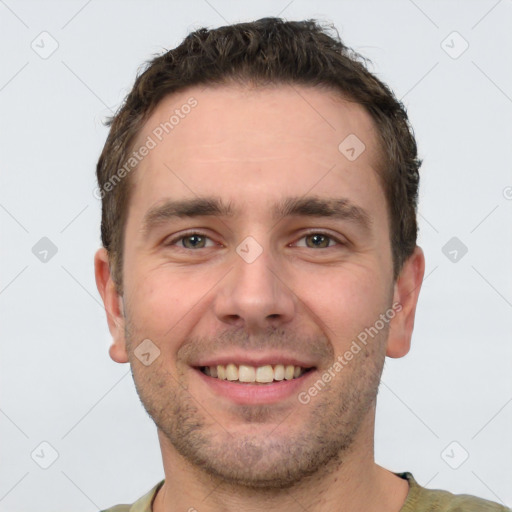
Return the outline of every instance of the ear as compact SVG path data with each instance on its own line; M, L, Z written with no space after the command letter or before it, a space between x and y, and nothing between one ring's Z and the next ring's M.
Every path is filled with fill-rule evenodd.
M386 355L393 358L403 357L409 352L414 324L416 307L425 270L425 259L422 249L417 245L414 252L406 261L394 286L393 304L397 303L401 305L401 309L397 309L397 313L390 323Z
M118 363L125 363L129 361L126 349L125 336L125 323L122 296L118 295L115 284L112 278L110 270L108 253L105 248L101 248L96 252L94 260L95 274L96 284L103 301L107 317L108 326L113 339L109 352L111 358Z

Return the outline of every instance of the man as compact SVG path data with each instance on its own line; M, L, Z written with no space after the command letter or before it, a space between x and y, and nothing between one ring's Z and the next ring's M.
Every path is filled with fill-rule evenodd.
M120 505L108 510L142 512L261 510L358 511L498 511L506 508L478 498L423 489L408 472L395 474L375 464L373 447L376 396L385 357L402 357L408 352L425 264L422 251L416 244L416 211L420 162L405 110L385 85L367 71L360 58L313 21L293 22L270 18L192 33L176 48L154 59L136 81L121 110L112 118L110 133L97 166L98 193L102 200L102 247L95 256L96 283L103 300L113 341L109 355L119 363L129 362L140 399L157 426L166 478L133 505Z

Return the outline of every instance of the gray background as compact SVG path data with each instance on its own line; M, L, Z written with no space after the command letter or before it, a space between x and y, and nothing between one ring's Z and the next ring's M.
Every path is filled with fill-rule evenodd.
M100 202L93 196L95 164L107 134L101 120L117 108L133 82L138 67L154 54L175 46L192 29L280 14L288 19L317 18L335 23L344 42L374 61L371 69L390 85L407 106L423 159L420 207L420 244L426 253L427 265L411 352L406 358L387 361L380 392L376 429L376 461L394 471L411 471L422 486L474 494L512 506L512 381L511 377L512 241L511 113L512 109L512 0L443 2L402 0L391 2L305 1L243 2L200 0L183 2L99 1L39 2L0 0L0 110L1 172L0 205L1 241L0 306L1 310L0 511L93 511L118 503L133 502L164 476L155 428L138 401L128 366L115 364L108 356L109 333L93 275L93 254L99 246ZM58 251L52 253L43 237L50 239Z

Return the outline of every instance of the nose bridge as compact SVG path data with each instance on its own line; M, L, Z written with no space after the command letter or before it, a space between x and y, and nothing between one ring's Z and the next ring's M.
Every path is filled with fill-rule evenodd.
M295 309L295 300L293 294L279 274L281 271L279 258L273 255L270 248L262 246L252 237L248 237L236 247L236 254L233 254L233 268L224 284L221 292L218 296L215 307L217 316L221 321L243 325L250 330L265 328L271 324L289 322L293 317Z

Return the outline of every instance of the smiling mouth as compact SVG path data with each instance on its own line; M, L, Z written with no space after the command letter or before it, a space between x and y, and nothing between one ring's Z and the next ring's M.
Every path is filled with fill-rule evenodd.
M235 383L248 384L271 384L275 382L294 380L299 378L314 369L313 367L307 368L291 365L287 365L279 364L258 366L258 367L247 365L230 363L226 365L202 366L197 368L204 374L215 379L231 381Z

